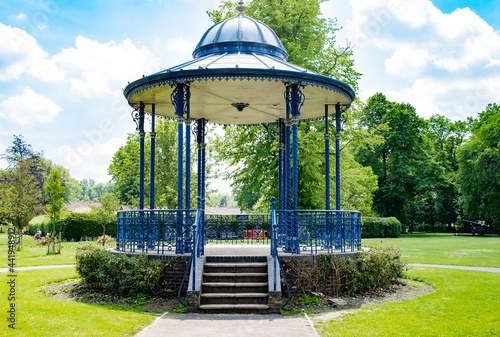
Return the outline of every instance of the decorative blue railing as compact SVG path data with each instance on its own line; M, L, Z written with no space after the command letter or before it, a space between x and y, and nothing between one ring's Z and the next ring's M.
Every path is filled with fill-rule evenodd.
M278 244L284 252L295 253L299 253L299 250L313 254L320 252L347 251L355 251L361 248L361 213L356 211L314 210L277 210L278 234Z
M277 250L290 253L310 253L355 251L361 248L361 212L349 211L301 210L276 210L275 214L277 226ZM197 210L133 210L118 212L117 227L117 249L125 251L163 254L171 251L177 254L191 253L193 245L193 231ZM204 244L272 244L272 219L270 214L219 215L204 214L201 210L199 216L199 223L196 228L200 232L197 247L202 256Z
M130 211L119 211L117 214L117 249L125 251L164 254L165 252L172 251L181 254L191 252L193 224L197 210L132 210Z
M270 244L271 222L269 214L251 214L229 215L223 215L205 214L205 235L206 243L211 244L240 244Z

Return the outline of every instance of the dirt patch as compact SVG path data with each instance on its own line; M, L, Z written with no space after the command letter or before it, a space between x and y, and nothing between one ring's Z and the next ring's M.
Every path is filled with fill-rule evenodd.
M98 292L89 290L81 286L80 280L72 280L68 282L48 285L44 289L46 294L51 297L57 299L75 301L92 304L110 305L125 307L136 310L154 313L162 313L166 311L171 311L176 312L180 311L181 307L177 297L173 295L167 298L158 298L148 299L140 297L131 298L122 296L111 292L103 291Z
M287 310L283 311L284 314L297 314L302 311L306 311L314 314L314 319L323 321L341 317L348 312L346 310L378 305L388 303L407 300L430 293L434 291L432 287L424 283L408 280L401 280L399 284L390 286L389 288L366 294L351 296L339 296L335 297L343 300L347 302L345 306L337 306L330 301L330 297L323 296L318 298L313 296L308 297L309 301L302 298L293 298L287 306ZM47 285L44 290L48 295L57 299L75 301L86 303L94 303L104 305L112 305L126 307L131 309L154 313L161 313L166 311L177 312L181 311L181 306L175 294L168 298L157 298L153 299L135 298L129 298L108 292L94 292L82 287L79 280L70 280L69 282Z

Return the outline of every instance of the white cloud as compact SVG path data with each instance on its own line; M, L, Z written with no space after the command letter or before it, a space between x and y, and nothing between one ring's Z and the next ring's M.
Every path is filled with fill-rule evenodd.
M21 13L17 15L15 15L15 18L20 21L25 19L27 18L26 14L22 13Z
M392 75L396 75L413 78L419 74L424 69L433 58L426 50L418 49L414 46L410 45L401 45L400 48L395 51L391 58L387 59L385 62L386 72Z
M420 115L444 114L453 119L471 116L484 109L487 104L500 99L497 82L500 78L500 35L480 17L468 8L458 9L448 14L443 13L428 0L375 0L371 1L349 0L352 11L352 16L345 25L348 36L355 46L355 58L358 68L364 75L360 83L361 93L372 95L377 91L383 91L392 100L404 101L415 106ZM483 83L490 83L488 88Z
M40 47L35 39L31 35L27 34L24 30L4 25L0 22L0 81L8 81L14 79L18 79L30 66L38 64L42 60L47 57L47 53Z
M181 36L177 38L168 40L167 43L167 50L168 52L177 53L181 53L190 55L194 50L198 42L198 41L190 39L186 39Z
M35 38L21 29L0 24L0 81L9 81L18 79L25 73L46 82L54 83L69 80L70 90L80 96L87 98L108 94L117 86L122 87L129 81L134 81L143 75L148 75L158 70L160 62L147 48L136 46L128 39L118 43L113 41L102 43L80 36L76 37L75 47L65 49L51 58L38 44ZM42 29L47 27L38 27Z
M107 174L107 169L114 153L122 146L126 144L126 138L113 138L103 143L98 143L94 144L90 141L83 142L77 146L66 144L57 148L55 161L61 163L71 171L71 175L79 180L85 178L91 177L98 182L106 182L111 179Z
M86 97L93 97L111 93L111 82L117 82L123 86L128 82L140 78L143 74L147 75L158 70L159 64L158 58L153 55L144 47L137 47L128 39L120 43L113 42L101 43L81 36L77 36L75 47L64 49L52 58L53 63L65 70L70 78L71 90L77 94Z
M21 94L9 97L4 100L0 103L0 118L11 120L19 124L27 126L50 121L54 119L62 109L50 99L42 95L35 92L30 88L25 88Z

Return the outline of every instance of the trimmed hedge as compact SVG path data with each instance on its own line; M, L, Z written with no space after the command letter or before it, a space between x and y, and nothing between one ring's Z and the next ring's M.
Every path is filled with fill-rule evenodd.
M399 237L401 233L401 222L394 217L385 217L387 218L379 217L362 217L362 225L361 238L378 238L395 237Z
M81 237L98 237L102 236L103 229L101 224L99 223L94 215L90 213L69 213L69 215L59 222L56 226L56 232L62 232L62 238L68 240L80 241ZM27 228L30 235L35 235L37 230L40 229L44 235L45 234L52 231L52 224L47 224L31 225ZM116 217L106 225L106 235L116 238L116 230L117 224Z
M157 296L167 294L172 292L165 280L164 267L160 260L148 260L146 254L142 254L135 257L131 257L123 254L113 254L95 245L84 245L78 248L76 255L76 269L82 280L82 285L88 289L97 290L105 290L127 296Z

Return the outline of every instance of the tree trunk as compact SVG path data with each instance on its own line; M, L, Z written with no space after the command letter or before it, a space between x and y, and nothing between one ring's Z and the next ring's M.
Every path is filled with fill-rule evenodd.
M22 250L23 246L23 235L22 228L20 227L18 227L18 233L19 237L18 242L18 250Z
M103 248L105 245L105 231L106 227L104 224L103 229L103 237L102 235L103 241Z

